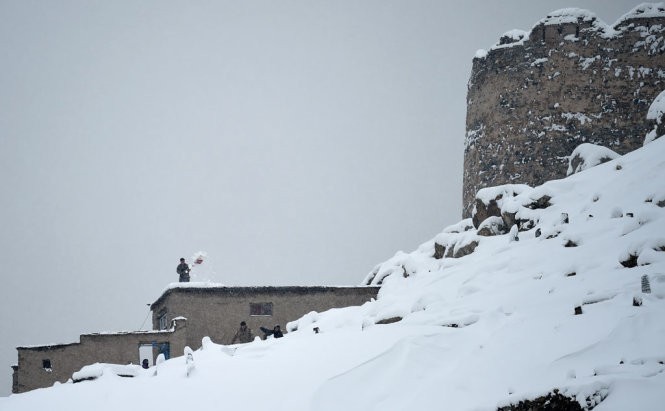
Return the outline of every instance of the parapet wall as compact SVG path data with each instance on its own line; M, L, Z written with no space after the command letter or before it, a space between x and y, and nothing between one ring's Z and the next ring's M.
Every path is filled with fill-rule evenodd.
M549 180L565 177L569 155L580 143L594 143L624 154L642 146L645 136L655 126L646 120L647 111L652 101L665 87L665 8L662 4L637 6L611 26L605 24L588 11L577 9L565 9L554 12L539 22L528 32L514 30L505 34L490 51L479 50L474 60L471 76L468 84L463 193L463 217L471 216L475 194L481 188L510 183L541 184Z

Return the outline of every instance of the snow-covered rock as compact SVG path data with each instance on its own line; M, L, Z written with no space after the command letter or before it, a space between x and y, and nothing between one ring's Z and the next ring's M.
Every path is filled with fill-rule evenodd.
M567 176L587 169L611 160L618 158L620 155L608 148L590 143L583 143L576 147L569 157L569 164L567 172Z

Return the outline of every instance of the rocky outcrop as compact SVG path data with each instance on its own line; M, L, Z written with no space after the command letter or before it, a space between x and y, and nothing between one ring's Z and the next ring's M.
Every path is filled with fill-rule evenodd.
M578 399L579 394L575 395L562 392L558 389L536 398L522 400L516 403L498 407L496 411L589 411L593 409L601 403L607 397L608 393L607 388L603 388L588 396L581 401Z
M491 216L484 220L480 225L478 229L478 235L483 236L492 236L499 235L507 233L507 229L503 219L497 216Z
M480 239L470 219L466 219L456 224L447 227L433 239L420 247L419 252L409 254L402 252L398 252L390 259L376 266L363 280L363 284L368 285L382 286L389 277L407 279L417 274L417 267L429 266L433 269L439 269L444 259L461 258L473 253L480 243Z
M498 408L497 411L578 411L576 410L583 411L583 409L575 399L567 397L557 392L555 393L549 393L546 395L530 400L524 400L514 404Z
M646 135L653 139L665 132L665 123L653 109L647 122L647 112L654 98L665 89L665 7L645 4L635 8L611 26L600 21L592 13L577 9L565 9L551 14L539 22L528 32L514 30L503 35L498 44L487 51L479 51L473 61L472 73L468 85L463 194L464 217L471 216L476 192L481 188L511 183L524 183L534 186L566 175L569 154L582 143L593 143L623 154L642 146Z
M460 258L470 254L474 252L479 243L478 241L473 241L469 243L462 246L458 248L454 251L453 258Z

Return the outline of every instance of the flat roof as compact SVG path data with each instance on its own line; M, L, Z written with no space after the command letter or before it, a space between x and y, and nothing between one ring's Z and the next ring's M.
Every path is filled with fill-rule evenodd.
M202 294L226 294L232 296L238 296L277 293L308 294L311 293L322 293L334 290L344 289L353 290L375 290L378 292L379 286L367 286L363 285L357 286L226 286L216 283L193 283L172 283L165 289L157 300L149 306L154 312L154 307L159 304L169 295L175 292Z

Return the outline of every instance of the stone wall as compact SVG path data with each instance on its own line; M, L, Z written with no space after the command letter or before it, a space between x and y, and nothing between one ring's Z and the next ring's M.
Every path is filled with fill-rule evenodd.
M285 332L286 324L312 311L320 312L333 308L361 305L378 295L378 287L216 287L212 288L178 287L167 290L151 307L153 314L153 327L158 330L160 317L164 315L168 321L181 316L187 318L187 344L193 349L200 348L202 337L209 336L214 343L229 344L238 329L240 321L245 321L255 335L263 335L258 328L262 326L271 329L278 323ZM251 303L272 303L273 315L250 315L250 307Z
M58 382L63 383L69 380L74 372L79 371L83 366L96 363L129 364L140 364L139 353L139 345L169 343L172 355L182 355L185 346L186 336L186 324L184 320L178 322L171 330L158 332L141 332L102 334L89 334L81 335L78 343L41 346L17 347L18 355L18 364L14 371L13 393L20 393L39 388L49 387ZM50 367L45 367L45 360L49 363Z
M646 113L652 101L665 87L665 9L656 5L643 5L634 9L611 27L600 21L591 13L577 9L566 9L555 12L535 25L530 32L510 31L491 50L477 52L468 85L463 194L463 217L470 217L476 192L481 188L510 183L524 183L534 186L566 175L567 158L578 145L586 142L604 146L622 154L641 147L645 136L655 126L646 121Z

